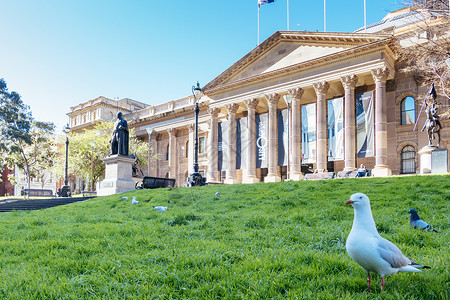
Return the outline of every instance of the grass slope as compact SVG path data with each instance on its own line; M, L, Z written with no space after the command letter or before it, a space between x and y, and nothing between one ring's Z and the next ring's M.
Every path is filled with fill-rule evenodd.
M215 298L244 299L448 299L449 283L449 223L450 175L438 176L409 176L385 178L341 179L319 181L284 182L279 184L221 185L200 187L134 191L40 211L0 213L1 238L0 245L0 298L27 299L145 299L210 299ZM381 235L397 244L404 254L433 268L422 273L395 274L387 277L385 293L380 294L380 276L373 276L373 294L366 295L367 282L364 270L351 260L345 251L345 241L353 222L353 207L343 205L353 192L365 192L370 198L375 221ZM409 208L417 209L420 216L440 232L423 232L409 228ZM152 205L167 205L168 200L172 201L167 212L160 213L152 209ZM121 200L122 195L135 196L141 203L131 206L131 200ZM217 190L222 195L215 197Z

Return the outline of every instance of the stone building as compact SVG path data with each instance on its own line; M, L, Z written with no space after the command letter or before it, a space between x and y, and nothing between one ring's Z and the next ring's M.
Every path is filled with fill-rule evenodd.
M383 20L351 33L278 31L203 87L204 95L200 100L199 129L199 170L210 183L237 183L276 182L286 179L301 180L306 172L353 170L361 164L372 170L373 176L384 176L419 173L420 167L419 150L428 143L427 135L419 131L426 120L424 114L418 115L429 87L421 85L413 76L399 71L396 50L399 46L408 47L428 36L423 24L444 26L449 34L448 19L429 11L406 8L388 14ZM134 127L137 136L146 141L160 155L160 159L149 164L146 175L175 178L180 187L192 170L195 121L193 109L195 104L193 95L141 109L124 115L130 127ZM449 150L450 120L442 120L441 147ZM439 95L438 102L444 103L448 100ZM420 129L413 131L416 121Z
M91 128L94 123L99 120L110 121L116 119L118 111L126 114L148 107L149 105L130 99L126 98L115 100L100 96L100 97L90 100L70 108L70 112L67 114L69 117L69 126L72 132L81 132L82 130Z

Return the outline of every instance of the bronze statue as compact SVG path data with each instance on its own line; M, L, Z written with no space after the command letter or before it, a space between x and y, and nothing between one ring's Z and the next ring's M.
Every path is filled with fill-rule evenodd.
M118 118L114 124L113 134L110 141L111 145L111 151L110 155L119 154L119 155L128 156L129 150L129 133L128 129L127 122L122 116L122 112L118 112L117 118Z
M434 100L430 107L426 101L425 102L426 107L425 111L426 117L427 118L421 131L427 130L428 138L429 141L428 144L430 147L432 144L432 139L435 139L435 134L439 135L438 136L438 140L437 147L439 147L440 143L440 131L442 128L442 126L439 120L439 117L437 113L436 101Z

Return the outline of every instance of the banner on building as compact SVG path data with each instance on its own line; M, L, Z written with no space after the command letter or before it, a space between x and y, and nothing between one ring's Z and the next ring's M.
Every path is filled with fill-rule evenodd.
M236 169L246 169L247 167L247 156L248 138L247 121L247 117L242 117L244 118L237 119L236 122Z
M357 143L357 148L358 158L365 157L374 157L374 116L373 91L362 93L356 95L356 121Z
M329 161L342 160L344 159L344 135L343 124L344 120L343 115L343 97L329 100L328 101L328 159Z
M268 142L268 113L264 114L256 115L256 168L267 168Z
M302 118L302 163L315 163L316 159L316 107L315 103L311 103L313 104L303 105L301 114Z
M221 171L226 171L227 166L228 146L228 121L218 122L218 170Z
M288 162L288 154L289 148L288 144L289 140L288 135L288 125L289 127L288 118L288 110L286 109L284 110L280 110L277 112L278 120L278 166L287 166Z

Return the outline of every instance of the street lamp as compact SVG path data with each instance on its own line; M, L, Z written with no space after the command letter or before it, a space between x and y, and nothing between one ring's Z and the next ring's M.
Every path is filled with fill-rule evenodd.
M65 150L65 169L64 186L62 186L61 191L59 194L61 197L69 197L70 195L70 187L68 184L68 152L69 138L70 128L68 124L67 125L63 127L63 131L66 135Z
M193 173L191 174L191 178L190 185L193 186L197 185L201 185L203 184L202 177L199 173L198 162L198 123L199 107L198 103L200 99L203 95L203 92L200 86L199 82L198 81L196 86L192 86L192 91L194 98L195 102L195 106L194 110L195 114L195 131L194 152L194 156Z
M93 172L94 166L93 162L94 158L94 146L96 145L94 141L91 141L90 144L92 148L91 161L91 189L89 190L94 191L94 183Z

